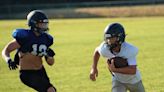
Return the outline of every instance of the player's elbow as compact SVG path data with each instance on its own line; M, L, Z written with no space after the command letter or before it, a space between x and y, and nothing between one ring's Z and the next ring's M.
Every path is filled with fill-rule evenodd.
M4 48L1 53L1 55L4 57L7 55L5 54L9 54L7 50L5 49L7 48Z
M4 51L2 49L1 55L3 56L4 55Z

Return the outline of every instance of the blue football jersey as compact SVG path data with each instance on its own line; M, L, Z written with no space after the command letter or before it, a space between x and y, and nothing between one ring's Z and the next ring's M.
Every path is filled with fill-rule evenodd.
M28 29L18 29L14 30L14 31L12 35L20 45L22 47L18 50L24 53L29 52L33 54L33 55L40 56L46 55L46 51L53 43L53 37L50 35L46 33L41 34L40 36L36 36L33 31L32 31Z

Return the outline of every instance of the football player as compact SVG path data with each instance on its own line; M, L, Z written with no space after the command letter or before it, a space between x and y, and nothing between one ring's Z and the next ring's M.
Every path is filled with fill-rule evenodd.
M114 57L121 57L127 59L128 65L128 66L121 68L116 68L113 61L111 64L108 64L108 67L112 74L112 92L127 92L128 89L131 92L145 92L144 88L139 71L137 68L136 58L138 51L137 47L134 46L124 41L126 36L125 33L123 26L119 23L112 23L105 28L104 36L104 40L95 50L93 58L93 63L91 67L90 78L93 81L95 81L97 76L98 76L98 71L97 66L100 56L102 56L108 59L110 59Z
M47 64L51 66L54 64L54 57L55 53L50 47L53 43L53 37L49 34L48 33L48 18L46 14L43 11L39 10L32 10L27 16L28 26L31 28L27 29L15 29L12 35L14 39L6 45L2 52L2 55L5 60L7 63L10 70L14 70L17 68L17 64L19 63L20 73L20 80L26 85L34 89L39 92L56 92L56 88L51 84L48 76L43 65L42 57L45 57ZM12 51L17 50L17 53L14 60L11 59L10 54Z

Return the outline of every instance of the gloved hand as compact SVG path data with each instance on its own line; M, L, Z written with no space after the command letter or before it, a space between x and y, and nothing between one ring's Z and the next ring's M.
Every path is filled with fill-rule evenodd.
M55 56L55 52L50 48L48 48L47 51L47 56L50 57L51 57Z
M47 52L47 55L45 57L46 61L48 57L52 57L56 55L54 51L50 48L48 48L46 52Z
M15 62L14 62L10 59L7 61L9 69L12 70L16 70L16 68L18 68Z

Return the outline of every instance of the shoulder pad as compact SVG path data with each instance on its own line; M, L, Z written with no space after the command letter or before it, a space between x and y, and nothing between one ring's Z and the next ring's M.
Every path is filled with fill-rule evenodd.
M127 53L129 54L128 57L135 57L138 53L138 48L132 45L129 45L128 48Z
M47 34L47 36L50 42L50 47L52 45L54 40L52 36L49 34Z
M105 42L103 42L96 48L100 55L106 58L109 58L114 57L114 56L109 49L109 48Z
M26 41L28 38L28 31L30 30L24 29L15 29L13 32L12 37L13 35L13 39L14 37L21 46L22 44L22 43Z
M53 37L52 36L48 34L48 38L53 41Z
M13 32L12 36L15 38L23 38L28 36L28 30L24 29L15 29Z

